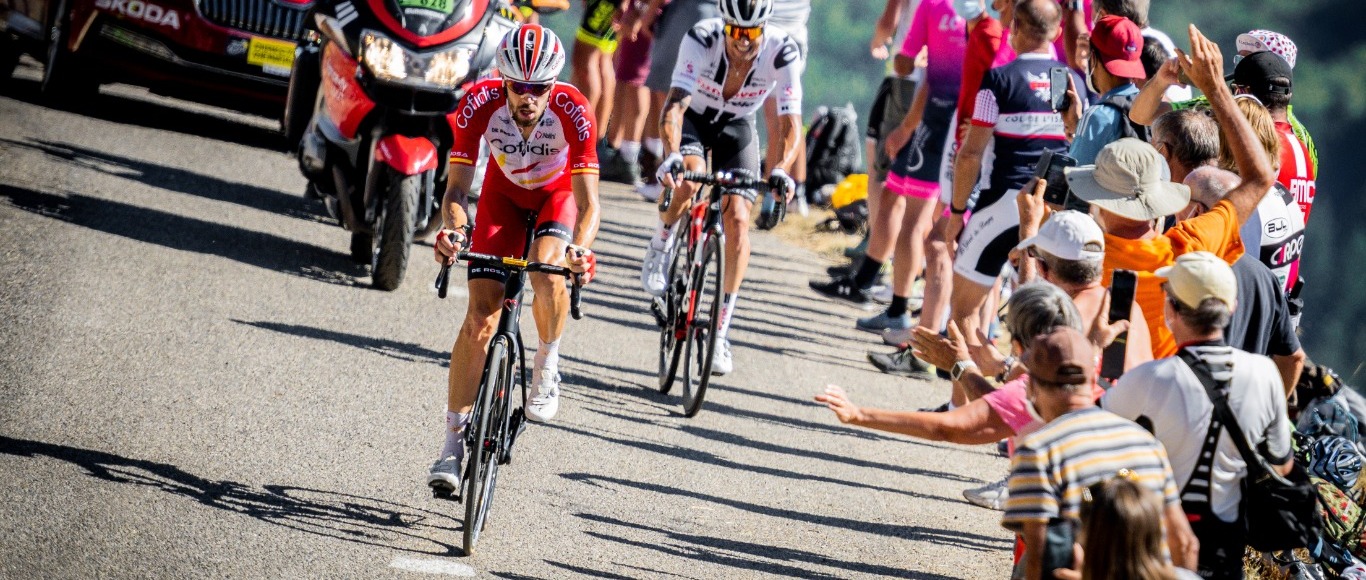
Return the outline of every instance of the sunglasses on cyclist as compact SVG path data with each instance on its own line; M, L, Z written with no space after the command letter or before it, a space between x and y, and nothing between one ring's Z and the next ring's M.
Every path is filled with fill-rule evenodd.
M763 30L763 26L745 27L733 24L726 23L723 30L726 35L732 39L737 40L747 40L751 42L755 42L761 37Z
M515 94L522 95L543 96L552 89L554 83L531 83L512 81L508 81L507 84L510 91Z

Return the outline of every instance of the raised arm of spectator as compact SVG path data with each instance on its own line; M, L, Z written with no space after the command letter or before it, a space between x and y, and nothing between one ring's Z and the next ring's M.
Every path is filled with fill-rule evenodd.
M1171 104L1165 101L1164 97L1169 87L1179 83L1180 63L1180 58L1173 58L1164 63L1153 77L1146 82L1135 99L1130 110L1129 116L1132 121L1141 125L1150 126L1163 114L1172 110Z
M1240 225L1248 220L1258 204L1275 181L1276 176L1254 130L1238 109L1224 78L1222 55L1216 43L1205 37L1192 23L1189 27L1192 54L1187 55L1178 50L1181 67L1192 81L1208 98L1216 119L1229 142L1242 182L1225 197L1233 204Z

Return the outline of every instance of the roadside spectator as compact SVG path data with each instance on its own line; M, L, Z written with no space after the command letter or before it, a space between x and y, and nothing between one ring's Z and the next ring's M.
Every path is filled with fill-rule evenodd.
M596 119L607 120L611 117L615 92L615 73L613 67L613 55L618 47L615 26L620 0L586 0L584 13L575 37L571 69L571 82L583 92ZM610 158L605 130L599 145L599 158Z
M1275 178L1249 123L1238 110L1229 89L1223 84L1222 56L1216 46L1191 25L1190 32L1192 49L1191 60L1180 66L1209 99L1216 119L1229 141L1243 181L1211 210L1193 219L1183 220L1164 232L1158 230L1159 221L1188 207L1190 198L1189 187L1165 181L1163 160L1152 146L1134 139L1121 139L1103 148L1094 165L1068 169L1066 173L1072 193L1092 204L1094 216L1106 234L1105 271L1121 268L1138 272L1137 302L1142 305L1153 341L1155 357L1166 357L1176 352L1176 344L1162 319L1164 297L1153 271L1171 264L1178 256L1193 251L1210 251L1229 262L1237 259L1243 249L1237 230L1247 221ZM1177 75L1169 62L1159 74L1159 78Z
M1175 339L1182 345L1180 354L1157 360L1126 373L1102 398L1102 407L1121 416L1149 426L1168 452L1176 479L1183 486L1181 500L1200 545L1199 572L1203 578L1241 579L1246 540L1240 507L1242 481L1248 470L1231 436L1245 437L1251 446L1260 450L1282 476L1290 470L1292 459L1289 421L1286 410L1286 394L1275 365L1269 359L1227 346L1223 332L1237 306L1237 281L1226 261L1208 252L1191 252L1178 257L1173 265L1155 272L1165 279L1166 309L1164 314ZM1213 419L1214 408L1209 391L1197 377L1194 364L1213 376L1243 432L1225 436L1223 423Z
M1160 62L1177 57L1176 46L1166 33L1150 26L1149 14L1150 0L1096 0L1093 18L1097 21L1108 15L1124 17L1135 23L1141 29L1141 33L1145 39L1145 53L1148 39L1155 42L1160 46L1164 56L1160 58ZM1182 101L1191 99L1192 92L1189 87L1175 85L1168 88L1165 94L1168 101ZM1078 51L1083 53L1081 59L1087 58L1085 44L1078 44ZM1144 79L1152 76L1151 72Z
M613 64L616 82L612 122L607 130L609 144L617 153L607 158L600 158L602 179L633 185L649 201L656 201L657 197L651 198L643 187L643 175L652 174L658 161L657 154L646 150L645 154L654 156L653 163L642 164L642 140L645 136L650 103L648 89L644 84L650 68L650 54L653 41L652 31L641 31L638 27L643 11L651 5L645 2L627 2L627 6L620 12L620 31Z
M1147 139L1148 131L1142 127L1134 128L1127 115L1140 88L1134 83L1147 77L1142 64L1143 39L1136 24L1126 18L1111 15L1100 18L1090 36L1090 57L1086 62L1086 89L1101 96L1099 102L1082 113L1083 103L1075 86L1069 88L1070 106L1064 118L1068 136L1074 135L1069 153L1080 164L1094 163L1096 155L1103 146L1123 137Z
M1145 74L1144 78L1144 82L1156 75L1162 64L1170 58L1161 44L1156 38L1145 36L1143 46L1141 59Z
M1052 578L1053 570L1044 570L1043 552L1047 549L1046 527L1056 519L1078 521L1083 489L1124 469L1133 473L1138 483L1163 497L1163 514L1167 543L1174 563L1193 569L1198 548L1181 505L1165 451L1153 436L1132 422L1094 406L1096 353L1088 339L1075 329L1061 328L1035 338L1023 357L1030 376L1027 389L1028 407L1045 425L1038 430L1019 439L1012 462L1003 526L1020 534L1026 547L1020 565L1025 579Z
M1257 29L1238 35L1235 40L1236 53L1233 58L1235 65L1243 58L1258 52L1271 52L1283 58L1292 69L1296 66L1298 49L1292 40L1283 35L1269 30ZM1304 143L1316 174L1318 170L1318 157L1314 142L1307 130L1294 115L1292 106L1287 106L1286 111L1287 120L1294 130L1295 135Z
M663 143L659 138L658 127L666 96L671 84L673 71L684 36L701 20L720 16L718 0L648 0L647 4L642 8L632 30L637 34L653 30L653 43L650 50L650 64L644 85L650 90L650 101L645 133L642 148L657 159L662 159ZM655 180L637 190L645 199L658 199L664 187Z
M1317 169L1311 161L1306 148L1288 121L1287 114L1292 94L1292 69L1285 59L1270 51L1252 53L1241 59L1235 67L1231 83L1237 93L1251 95L1266 107L1275 123L1275 128L1280 140L1280 170L1277 181L1288 189L1295 197L1302 210L1306 225L1309 219L1316 192L1315 178Z
M1206 109L1184 109L1167 113L1158 118L1152 126L1152 138L1151 143L1168 164L1172 182L1183 183L1189 173L1201 167L1217 163L1220 149L1220 131L1217 123Z
M960 219L943 220L943 239L958 242L955 252L951 316L971 344L978 344L979 316L1018 239L1018 214L1011 201L1028 180L1044 151L1062 152L1063 129L1061 116L1052 110L1047 93L1037 79L1048 79L1048 69L1066 65L1052 58L1051 43L1058 33L1061 11L1053 0L1024 0L1016 5L1011 42L1020 55L1012 63L988 71L977 97L972 124L955 160L953 187L950 210L953 217L966 215L968 202L977 186L988 144L995 143L988 188L982 189L967 225ZM965 394L955 390L952 403L966 404Z
M773 13L769 20L768 24L784 31L796 42L802 56L802 64L809 60L807 25L811 11L811 0L774 0ZM797 156L792 164L793 170L791 176L795 184L793 200L799 208L806 208L806 146L798 145ZM783 159L786 149L779 139L770 139L766 141L765 167L775 167ZM765 127L777 127L780 121L776 96L770 95L763 107ZM807 215L803 209L801 215Z
M1254 354L1269 356L1277 366L1288 396L1297 383L1306 358L1295 330L1296 325L1282 285L1275 274L1257 258L1255 252L1247 252L1230 266L1237 281L1238 307L1233 310L1232 318L1225 332L1226 342L1232 347ZM1189 175L1184 182L1191 188L1191 217L1198 216L1205 208L1214 206L1239 183L1238 175L1212 167L1202 167ZM1285 207L1284 201L1270 192L1259 207L1258 214L1270 199L1273 204ZM1288 206L1297 210L1297 206L1292 203ZM1249 224L1256 223L1255 217Z
M1114 476L1091 485L1082 494L1081 523L1076 543L1082 547L1082 560L1076 563L1080 571L1055 572L1060 580L1199 580L1199 576L1187 569L1172 566L1164 552L1162 521L1163 509L1162 497L1136 482L1130 470L1123 469Z

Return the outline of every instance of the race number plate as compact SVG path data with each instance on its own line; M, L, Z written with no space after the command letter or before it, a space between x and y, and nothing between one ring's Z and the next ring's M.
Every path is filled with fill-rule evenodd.
M263 71L269 74L288 77L291 73L292 66L294 59L296 46L293 42L263 37L251 37L247 53L247 60L248 64L262 67Z

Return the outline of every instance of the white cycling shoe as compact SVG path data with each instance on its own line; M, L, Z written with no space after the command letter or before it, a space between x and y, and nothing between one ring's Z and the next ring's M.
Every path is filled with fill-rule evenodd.
M733 359L730 344L727 338L718 340L712 357L711 370L711 375L722 376L733 372Z
M460 486L460 470L465 450L462 444L454 454L438 460L431 465L427 479L427 483L429 487L451 494L456 493Z
M653 296L659 297L664 295L667 284L666 271L671 258L670 253L667 249L656 249L652 242L647 248L641 271L641 282L643 289Z
M532 389L524 413L527 419L536 422L548 422L555 416L558 410L561 377L557 371L552 369L547 372L542 369L538 368L533 370Z

